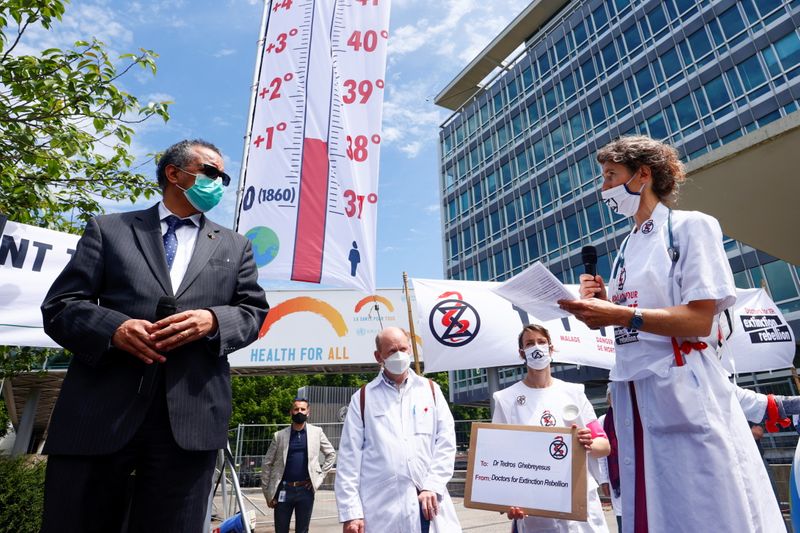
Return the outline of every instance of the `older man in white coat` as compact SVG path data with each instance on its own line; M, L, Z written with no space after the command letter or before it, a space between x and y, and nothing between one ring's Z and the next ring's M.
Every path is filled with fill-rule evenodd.
M340 443L335 488L339 517L344 533L447 533L462 531L446 486L453 474L455 454L455 439L454 422L446 401L438 385L410 370L410 340L402 329L391 327L383 330L376 336L375 359L383 366L378 376L354 394L351 400Z

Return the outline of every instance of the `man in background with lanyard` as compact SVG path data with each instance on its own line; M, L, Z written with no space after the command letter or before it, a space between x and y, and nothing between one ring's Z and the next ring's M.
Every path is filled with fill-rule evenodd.
M288 533L292 514L295 513L295 532L304 533L308 530L314 502L314 494L335 462L336 452L320 427L306 423L310 413L309 404L306 399L295 399L289 412L292 422L291 426L276 432L265 457L262 468L262 490L270 508L274 508L275 533ZM324 457L324 462L320 465L319 458L320 452Z

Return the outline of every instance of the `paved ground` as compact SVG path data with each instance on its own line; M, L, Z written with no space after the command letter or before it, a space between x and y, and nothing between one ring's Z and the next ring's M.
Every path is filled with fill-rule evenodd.
M464 507L462 498L453 498L454 503L464 532L497 532L504 533L510 531L510 524L506 517L498 513L480 510L468 509ZM310 531L316 533L340 533L342 530L337 518L335 508L335 502L333 492L328 490L322 490L317 493ZM268 509L259 488L246 488L242 491L246 501L246 508L255 510L256 516L256 524L255 533L274 533L272 510ZM611 533L617 533L616 523L612 512L609 507L606 511L606 519ZM222 512L222 499L219 493L215 499L215 512ZM292 525L291 531L295 531Z

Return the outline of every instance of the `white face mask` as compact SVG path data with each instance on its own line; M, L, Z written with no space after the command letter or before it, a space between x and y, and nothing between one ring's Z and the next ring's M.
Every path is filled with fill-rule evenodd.
M603 200L612 212L625 216L630 217L634 216L638 210L641 198L641 193L645 187L644 183L638 192L634 192L629 189L628 185L636 177L635 173L628 182L600 192Z
M537 345L526 348L524 351L527 367L536 370L541 370L547 367L551 362L552 358L550 355L550 350L548 345Z
M397 351L383 361L384 367L390 373L398 376L403 374L410 367L411 357L407 352Z

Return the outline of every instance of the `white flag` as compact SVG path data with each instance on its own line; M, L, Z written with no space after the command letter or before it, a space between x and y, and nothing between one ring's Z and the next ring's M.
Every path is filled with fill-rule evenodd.
M271 0L260 69L260 76L251 131L237 230L252 240L256 262L263 277L355 288L370 294L375 290L375 251L382 108L390 7L390 0L314 1Z
M728 339L724 339L731 331L725 315L720 316L720 325L723 338L723 342L720 354L727 369L734 373L765 371L792 367L796 347L794 333L778 307L764 290L760 289L737 289L737 300L735 306L731 311L732 333Z
M40 306L48 290L69 260L76 246L79 236L9 221L0 214L0 345L17 346L60 347L44 333Z
M416 331L425 346L425 372L518 365L523 363L518 351L518 336L525 324L540 324L549 330L555 349L553 362L580 364L609 369L613 364L614 349L612 328L592 331L574 318L540 321L495 293L493 289L501 284L493 282L412 279L416 304ZM570 290L575 291L575 287L567 286Z

